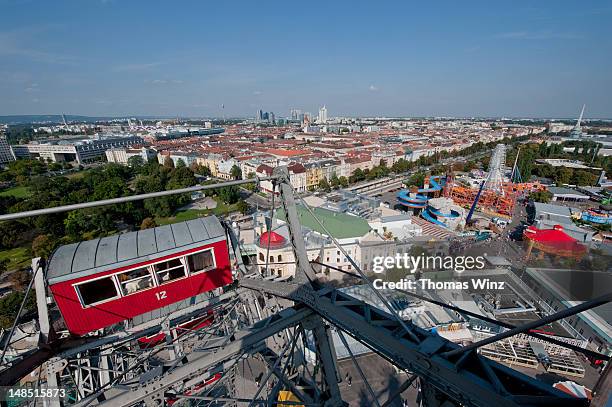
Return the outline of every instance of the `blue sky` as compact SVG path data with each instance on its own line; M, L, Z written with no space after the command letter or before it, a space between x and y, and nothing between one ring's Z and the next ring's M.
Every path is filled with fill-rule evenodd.
M519 116L576 117L583 102L587 104L585 116L612 118L612 4L608 1L425 2L397 1L155 1L99 0L50 1L0 0L0 114L167 115L196 116L253 116L258 108L285 116L291 107L313 112L326 103L330 115L390 115Z

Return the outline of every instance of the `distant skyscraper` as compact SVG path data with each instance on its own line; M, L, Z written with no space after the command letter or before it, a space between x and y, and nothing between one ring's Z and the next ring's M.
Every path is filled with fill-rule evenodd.
M273 112L269 112L268 115L268 120L270 124L275 124L275 116Z
M257 113L256 120L259 121L263 121L263 112L260 108Z
M319 109L319 111L318 122L324 124L327 122L327 110L325 105Z
M6 137L3 133L2 129L0 129L0 164L6 164L11 161L15 161L15 157L11 148L7 141Z
M298 120L300 119L301 111L300 109L291 109L291 120Z
M582 137L581 125L581 121L582 121L585 108L585 107L584 103L579 117L577 122L575 126L571 131L570 133L570 137L574 138L578 138Z

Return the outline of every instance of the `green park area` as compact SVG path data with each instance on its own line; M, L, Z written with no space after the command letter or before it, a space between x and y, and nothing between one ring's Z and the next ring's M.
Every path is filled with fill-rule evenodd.
M32 194L30 190L27 186L18 186L7 189L6 189L0 192L0 197L5 197L24 198L29 198Z
M227 204L217 197L214 198L218 205L212 209L189 209L177 211L173 216L165 217L155 217L155 225L165 225L180 222L191 220L199 217L208 216L212 214L219 216L224 216L233 212L240 211L241 209L239 203Z
M31 261L32 255L31 251L29 247L17 247L12 249L4 250L0 250L0 264L6 264L6 270L10 271L19 269L23 269L30 265Z

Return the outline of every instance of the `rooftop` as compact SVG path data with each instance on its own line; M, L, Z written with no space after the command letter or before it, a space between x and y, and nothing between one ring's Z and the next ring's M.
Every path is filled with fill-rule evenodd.
M548 187L549 192L550 192L554 195L573 195L580 196L586 198L588 198L588 196L581 193L573 189L564 187Z
M571 217L571 211L569 207L544 203L535 202L534 205L536 212L540 213L544 213L553 214L559 216Z
M335 238L340 239L362 237L371 229L366 220L359 217L347 215L343 213L336 212L321 208L311 208L316 216ZM297 205L296 207L301 225L322 234L326 234L323 229L303 205ZM283 209L278 209L276 215L279 220L286 221L286 216Z

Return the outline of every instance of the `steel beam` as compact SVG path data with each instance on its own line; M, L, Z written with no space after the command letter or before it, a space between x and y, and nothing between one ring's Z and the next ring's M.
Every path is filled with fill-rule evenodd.
M308 309L304 308L299 310L287 309L265 320L259 322L249 329L238 332L234 335L236 340L212 352L206 352L198 356L191 352L189 363L178 367L166 374L155 378L134 388L122 389L118 387L112 388L112 392L107 390L101 393L108 393L108 398L99 404L106 406L128 406L154 397L163 398L164 392L179 383L205 373L216 365L223 363L235 355L256 351L265 339L287 328L297 324L313 313ZM75 405L80 406L87 406L102 394L97 394Z
M400 289L394 289L396 291L404 294L439 306L487 322L506 328L511 329L517 328L516 326L503 321L496 320L449 304L406 290ZM574 351L595 359L608 360L612 359L612 356L603 354L578 346L558 340L549 336L530 331L525 331L524 334ZM313 262L311 263L323 265L329 268L360 279L359 275L336 267L330 266L320 262Z
M308 280L311 282L316 279L316 274L308 258L301 225L298 216L293 192L293 188L290 183L288 170L286 166L275 167L274 174L279 180L279 187L282 203L286 216L287 224L294 254L296 261L296 271L295 280L301 283L308 284Z
M528 331L559 320L596 307L608 303L612 301L612 292L582 303L573 307L565 309L535 321L522 325L501 333L464 347L452 350L444 354L448 357L460 354L497 341L522 333L526 333Z
M461 347L435 334L413 325L411 335L407 335L401 325L389 314L337 290L326 288L315 293L308 292L297 284L248 279L240 282L242 286L281 296L306 304L322 317L369 347L398 367L414 373L457 402L470 406L488 407L492 405L503 406L586 406L586 400L576 399L541 382L475 353L461 365L451 358L444 356L446 352L463 349ZM411 336L417 336L420 341L413 341ZM500 388L498 382L504 383L504 387Z

